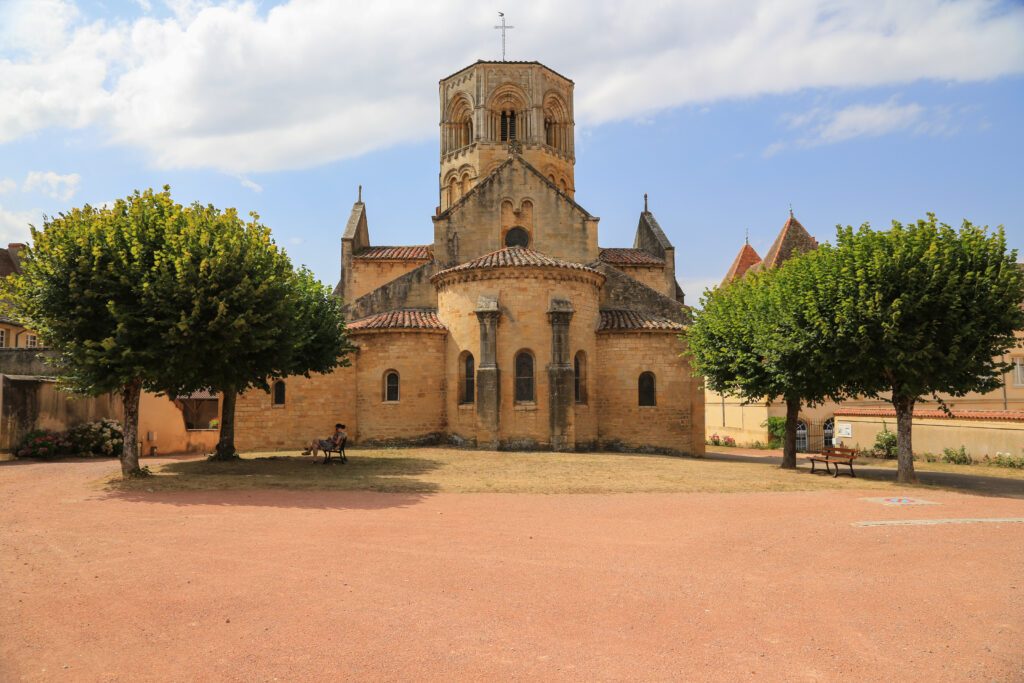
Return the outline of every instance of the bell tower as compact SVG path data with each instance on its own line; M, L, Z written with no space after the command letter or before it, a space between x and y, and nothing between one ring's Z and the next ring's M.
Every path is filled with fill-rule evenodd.
M441 80L439 84L440 116L440 210L444 212L507 158L511 147L570 198L574 197L574 161L573 82L538 62L485 61L481 60Z

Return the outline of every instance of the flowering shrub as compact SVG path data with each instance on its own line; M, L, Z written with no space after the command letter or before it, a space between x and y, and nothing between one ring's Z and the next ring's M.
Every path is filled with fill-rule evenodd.
M1024 456L1017 457L1008 452L1005 453L997 452L995 458L990 458L987 454L984 459L985 464L994 466L1011 468L1016 469L1024 469Z
M33 430L26 435L16 450L16 456L20 458L25 457L47 459L60 457L68 454L70 450L70 444L66 439L63 434L47 430Z
M84 457L119 457L123 449L123 433L121 423L108 418L103 420L82 424L74 427L67 432L66 439L70 444L71 449L74 454Z
M736 445L736 441L733 437L729 436L723 436L722 439L722 445L733 447L737 446Z
M706 442L709 445L722 445L722 441L719 435L716 433L711 436Z

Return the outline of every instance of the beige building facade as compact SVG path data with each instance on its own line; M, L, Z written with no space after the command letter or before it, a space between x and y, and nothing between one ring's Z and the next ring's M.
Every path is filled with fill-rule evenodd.
M335 422L345 423L351 444L451 443L491 449L583 450L605 448L698 454L704 451L704 401L701 381L694 377L679 336L690 319L675 274L674 248L647 207L640 213L633 247L601 249L597 217L575 202L573 82L538 62L478 62L439 81L439 198L429 243L411 246L371 245L367 207L360 197L353 207L341 239L340 277L336 292L345 302L350 336L357 349L347 366L327 375L288 378L274 385L272 392L251 391L238 398L236 442L240 450L294 449L330 432Z

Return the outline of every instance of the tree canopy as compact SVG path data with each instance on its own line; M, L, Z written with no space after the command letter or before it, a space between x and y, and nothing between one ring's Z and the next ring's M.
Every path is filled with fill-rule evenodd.
M246 223L234 211L196 204L185 208L174 202L166 186L162 192L137 192L108 208L82 207L46 220L41 230L32 229L32 241L24 260L22 274L11 279L9 290L19 319L39 332L56 353L64 383L73 390L90 394L119 392L125 405L125 445L121 469L126 476L138 473L137 430L139 397L142 389L179 396L204 388L224 392L220 455L234 454L233 432L234 400L237 392L253 387L268 388L269 378L329 370L347 362L348 346L339 302L306 270L296 271L255 215Z
M911 431L914 404L922 397L945 394L956 397L972 392L987 392L998 388L1008 367L999 358L1016 345L1015 330L1024 329L1024 273L1016 262L1016 250L1008 250L1002 226L992 231L965 220L959 230L938 222L932 213L927 218L907 225L894 221L889 231L873 231L867 223L856 230L848 226L837 230L835 282L838 294L834 310L836 352L843 362L843 378L851 392L869 396L889 395L897 416L899 482L915 481Z
M801 404L816 405L828 399L842 400L844 393L837 362L830 344L833 327L829 315L836 294L832 285L833 251L820 249L788 261L779 268L753 273L724 287L707 292L686 336L696 369L705 378L706 386L718 392L741 397L748 401L785 401L787 408L786 433L784 440L783 468L796 467L796 429Z

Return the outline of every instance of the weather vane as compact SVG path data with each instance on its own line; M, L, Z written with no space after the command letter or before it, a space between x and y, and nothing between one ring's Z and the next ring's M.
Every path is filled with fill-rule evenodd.
M501 22L500 26L495 26L492 28L501 30L502 38L502 56L501 61L506 61L506 31L515 28L514 26L506 25L505 16L503 12L498 12Z

